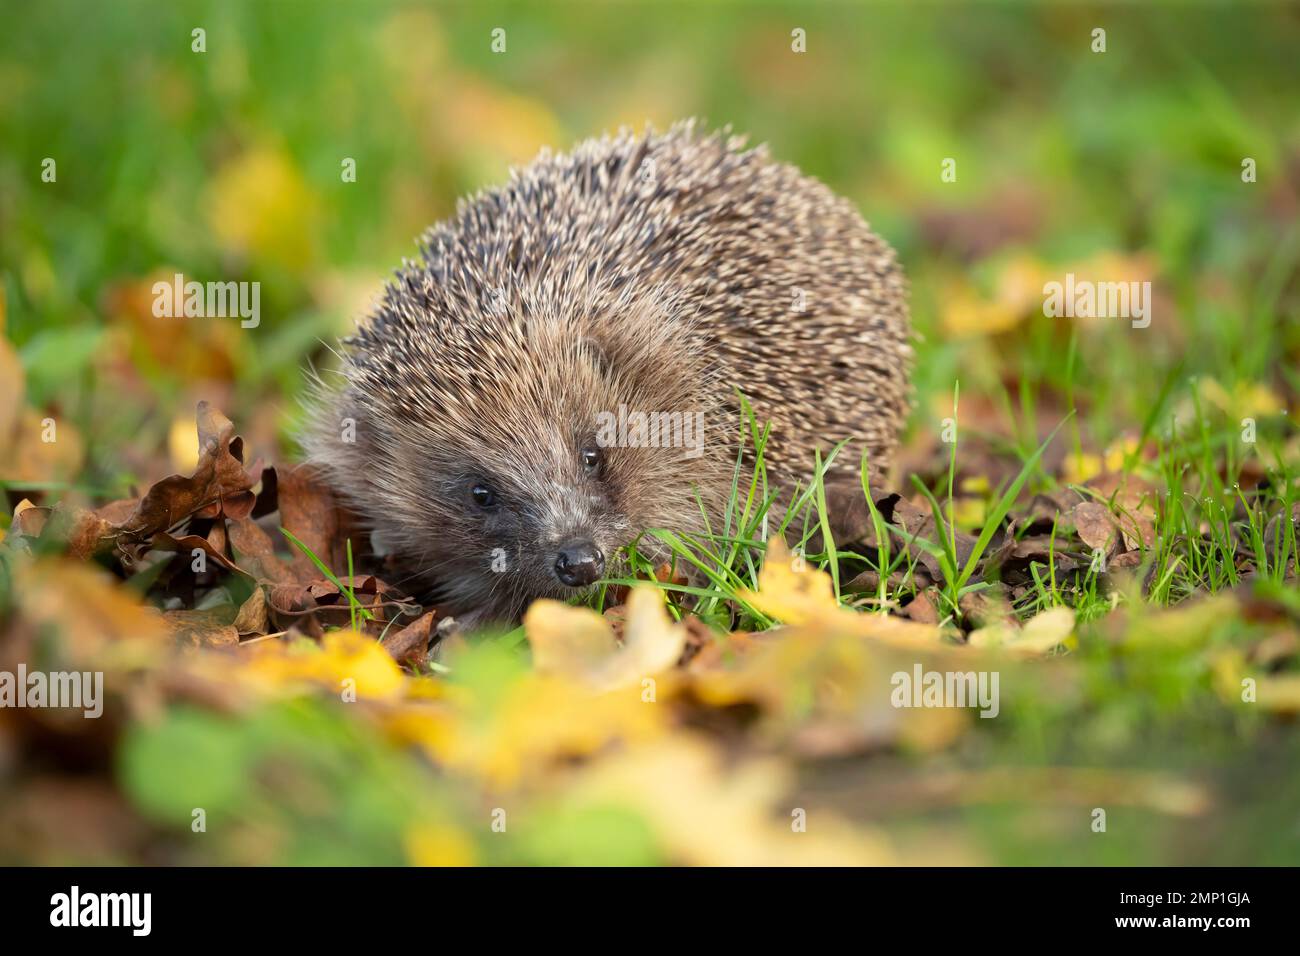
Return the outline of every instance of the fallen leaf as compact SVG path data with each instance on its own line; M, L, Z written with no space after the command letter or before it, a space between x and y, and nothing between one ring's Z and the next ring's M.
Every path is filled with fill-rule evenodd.
M434 624L438 616L437 611L429 611L412 623L398 630L391 632L383 638L382 645L397 662L416 665L421 664L427 657L434 635Z
M659 590L648 586L634 587L629 596L623 630L625 642L619 647L609 622L599 614L584 608L574 608L557 601L543 600L533 602L524 617L524 626L533 654L534 665L540 673L561 675L580 681L597 690L608 690L633 684L672 668L682 656L687 637L685 626L671 622Z

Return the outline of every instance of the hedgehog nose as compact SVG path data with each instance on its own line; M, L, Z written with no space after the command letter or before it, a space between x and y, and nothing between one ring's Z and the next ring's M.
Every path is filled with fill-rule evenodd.
M556 575L563 584L576 587L589 585L600 576L604 568L604 556L592 541L584 540L572 540L561 546L555 565Z

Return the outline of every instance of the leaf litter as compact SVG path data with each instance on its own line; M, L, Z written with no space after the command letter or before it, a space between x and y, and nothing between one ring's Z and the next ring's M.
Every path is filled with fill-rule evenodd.
M886 544L910 558L881 580L880 563L848 578L838 601L830 575L773 537L754 587L735 596L778 623L769 632L719 632L670 601L656 585L685 583L669 565L635 588L612 588L605 612L538 600L524 618L527 653L500 639L465 640L446 615L396 588L345 510L310 468L251 465L233 423L204 402L196 416L199 455L191 474L165 477L137 496L96 507L19 500L1 554L12 574L0 663L104 673L104 720L72 722L51 711L2 711L0 751L9 755L17 798L0 816L0 857L27 862L51 861L74 851L51 816L86 803L93 819L126 821L86 843L82 859L104 862L350 862L471 863L620 862L842 864L979 861L985 851L963 833L941 851L884 825L907 806L938 814L958 805L1057 800L1061 789L1085 788L1166 817L1202 818L1217 799L1208 781L1137 770L1017 767L870 774L860 789L870 802L847 809L800 789L824 771L978 748L979 713L967 707L897 707L892 694L901 673L999 672L1009 711L1087 700L1089 673L1081 664L1080 616L1063 602L1040 607L1046 574L1058 590L1140 588L1160 505L1149 483L1105 473L1056 492L1034 494L997 529L954 608L934 548L945 533L963 565L975 551L977 527L939 529L925 502L893 493L873 496L888 541L873 528L836 546L878 559ZM1207 686L1223 709L1240 708L1244 681L1265 713L1300 713L1300 606L1277 593L1239 588L1158 612L1119 611L1100 620L1101 651L1124 661L1169 643L1194 650ZM517 816L518 841L494 841L484 806ZM197 844L189 838L197 810L227 838ZM1244 620L1248 636L1226 643L1215 634L1230 619ZM348 822L329 851L311 840ZM383 820L357 820L359 804Z

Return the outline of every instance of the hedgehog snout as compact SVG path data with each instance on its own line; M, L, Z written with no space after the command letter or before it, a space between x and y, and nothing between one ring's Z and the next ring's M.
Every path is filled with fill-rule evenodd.
M588 539L573 539L566 542L560 547L554 565L555 574L562 584L572 587L583 587L594 583L600 576L604 569L605 561L604 555L594 542Z

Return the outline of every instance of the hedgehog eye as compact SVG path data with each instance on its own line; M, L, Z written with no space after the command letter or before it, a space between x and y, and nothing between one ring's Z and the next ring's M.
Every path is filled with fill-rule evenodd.
M598 472L603 461L603 457L599 448L589 446L582 449L580 457L584 470L588 475L593 475Z
M493 508L497 503L497 498L495 492L488 486L480 482L474 484L471 488L470 492L475 504L482 508Z

